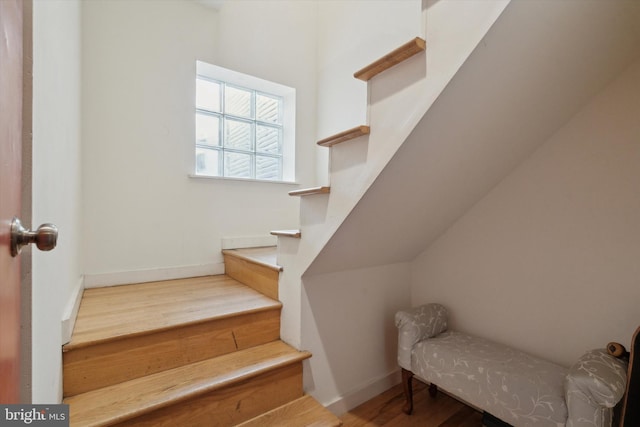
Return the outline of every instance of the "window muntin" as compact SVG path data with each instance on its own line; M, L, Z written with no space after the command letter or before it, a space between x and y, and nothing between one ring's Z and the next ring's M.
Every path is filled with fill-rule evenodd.
M217 79L198 73L196 80L196 156L195 175L274 181L292 181L291 172L292 148L286 149L286 123L285 96ZM284 165L289 157L289 165ZM295 98L295 92L288 88L292 93Z

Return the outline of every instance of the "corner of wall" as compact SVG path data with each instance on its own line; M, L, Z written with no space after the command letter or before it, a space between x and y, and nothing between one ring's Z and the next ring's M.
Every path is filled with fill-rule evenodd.
M382 393L394 386L400 383L400 370L394 370L388 374L372 380L368 383L337 398L330 402L321 402L331 412L339 416Z
M84 289L84 276L79 278L77 283L70 294L64 309L62 317L61 330L61 339L62 345L68 343L71 339Z

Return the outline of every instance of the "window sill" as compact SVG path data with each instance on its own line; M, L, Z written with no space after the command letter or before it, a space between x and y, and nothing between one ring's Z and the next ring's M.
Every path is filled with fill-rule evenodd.
M277 184L292 185L299 186L300 184L294 181L286 181L266 180L262 180L246 178L238 178L224 177L203 175L189 174L189 178L196 179L212 180L229 181L251 182L260 183Z

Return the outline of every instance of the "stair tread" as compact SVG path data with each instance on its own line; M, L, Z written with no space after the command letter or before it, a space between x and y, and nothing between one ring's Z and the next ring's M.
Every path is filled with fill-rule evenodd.
M417 37L380 58L369 65L354 73L354 77L361 80L367 81L382 72L398 64L414 55L424 51L426 47L426 43L424 39Z
M297 238L301 238L301 231L292 229L293 230L274 230L270 232L270 234L278 236L290 237Z
M186 400L248 379L269 371L295 363L311 357L311 353L296 350L280 340L161 372L67 398L63 402L70 405L70 416L73 426L95 426L111 424L124 421L160 408Z
M320 187L315 187L297 190L291 191L288 194L291 196L304 196L318 194L326 194L330 192L330 187L326 186L318 186Z
M242 248L234 249L226 249L221 252L224 254L247 260L254 263L270 268L276 271L282 271L282 267L277 264L277 246L271 246L267 247Z
M370 133L370 127L365 125L361 125L351 129L346 130L318 141L317 144L324 147L330 147L337 144L366 135Z
M284 425L295 427L337 427L342 425L341 420L321 405L309 395L304 396L289 403L238 425L237 427L276 427Z
M233 316L238 314L280 309L282 305L279 301L273 300L225 275L218 275L102 288L88 289L84 291L71 342L64 346L64 351L117 339L170 329L188 324L194 324L214 319L220 319Z

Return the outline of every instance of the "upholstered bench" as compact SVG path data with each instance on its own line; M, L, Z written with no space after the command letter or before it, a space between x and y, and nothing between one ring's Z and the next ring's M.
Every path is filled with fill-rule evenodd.
M463 333L447 330L447 311L441 304L428 304L413 309L397 312L396 325L399 329L398 352L398 363L402 369L404 388L407 402L403 410L409 414L413 411L412 392L411 384L413 376L430 385L430 393L434 397L439 387L463 401L514 426L559 426L578 427L611 425L613 408L622 397L625 391L627 366L625 362L610 355L604 349L589 351L568 369L509 347Z

